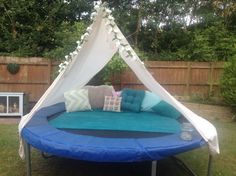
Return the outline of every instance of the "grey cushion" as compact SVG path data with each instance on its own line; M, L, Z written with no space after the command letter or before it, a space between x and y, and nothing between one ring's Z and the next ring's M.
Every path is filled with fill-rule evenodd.
M88 91L89 101L92 109L94 109L103 108L104 104L105 95L106 96L113 96L113 92L115 92L114 88L112 87L114 86L102 85L100 86L85 86L84 89L88 89Z

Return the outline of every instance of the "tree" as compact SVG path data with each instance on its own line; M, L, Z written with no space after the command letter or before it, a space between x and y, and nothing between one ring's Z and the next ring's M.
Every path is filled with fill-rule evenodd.
M8 54L22 56L43 56L43 52L47 52L57 47L58 45L56 37L59 30L66 25L70 26L77 21L81 21L83 19L88 19L89 15L88 13L91 9L91 2L81 1L76 0L60 1L59 0L53 1L48 1L44 0L40 1L34 0L22 0L16 1L10 0L0 0L0 10L2 13L0 17L0 54Z
M236 26L236 6L233 0L180 0L176 1L170 0L133 0L129 1L125 0L102 0L107 2L112 11L119 26L133 47L148 58L157 59L174 60L198 60L202 61L223 60L229 60L235 52ZM74 47L75 38L69 36L73 35L79 37L84 28L90 21L89 17L93 6L94 1L76 0L67 0L63 1L57 0L53 1L21 0L16 1L10 0L0 0L0 10L2 13L0 17L0 55L37 56L44 56L56 58L61 58L64 53L68 53L69 49Z
M57 45L55 48L44 52L43 55L44 57L49 58L60 60L64 59L64 56L69 54L72 51L74 51L77 45L76 42L81 36L84 32L86 28L86 24L82 22L76 22L72 25L68 25L66 22L62 23L57 32L55 32L55 42Z
M232 59L227 63L226 63L224 71L223 76L220 82L221 88L221 93L225 101L228 105L232 106L235 112L236 112L236 56Z

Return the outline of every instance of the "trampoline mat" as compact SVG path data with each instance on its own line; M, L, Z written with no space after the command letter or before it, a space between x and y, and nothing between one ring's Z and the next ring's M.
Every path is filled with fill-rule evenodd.
M121 131L115 130L117 131L111 130L88 130L70 129L59 129L61 130L70 133L83 135L99 137L112 138L146 138L159 137L169 135L168 133L152 132L147 132L129 131Z
M155 133L153 132L162 133L180 133L180 123L175 119L159 115L155 113L147 112L133 113L135 112L113 112L97 110L98 111L89 111L71 112L69 113L65 112L53 117L48 118L49 124L58 129L77 130L94 130L101 134L98 130L103 130L103 134L105 130L109 131L117 131L136 132L146 132Z

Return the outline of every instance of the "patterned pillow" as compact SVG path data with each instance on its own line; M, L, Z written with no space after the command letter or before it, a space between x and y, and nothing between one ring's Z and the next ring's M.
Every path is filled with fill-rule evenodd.
M103 109L105 111L111 111L120 112L121 103L121 99L123 98L119 97L105 96L105 99Z
M66 111L69 112L80 111L91 110L91 107L89 101L88 94L88 90L82 89L74 89L76 90L71 90L64 93L65 103L66 107Z

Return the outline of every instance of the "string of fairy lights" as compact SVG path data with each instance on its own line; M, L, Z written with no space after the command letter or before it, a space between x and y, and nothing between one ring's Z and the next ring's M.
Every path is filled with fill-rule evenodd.
M108 34L109 34L113 33L116 47L118 48L120 53L126 54L126 58L127 57L131 58L131 61L137 61L144 65L144 64L136 55L128 43L129 42L124 42L124 37L116 25L114 21L114 17L111 14L112 11L108 8L106 3L102 3L101 1L97 1L94 5L94 12L91 13L90 17L93 23L96 20L99 10L103 10L103 17L105 20L105 24ZM59 73L66 69L66 67L70 64L72 60L76 58L83 46L86 42L92 31L93 29L91 24L90 26L88 26L85 33L81 36L80 40L76 42L77 44L76 50L72 52L65 56L65 61L60 64L59 67Z

